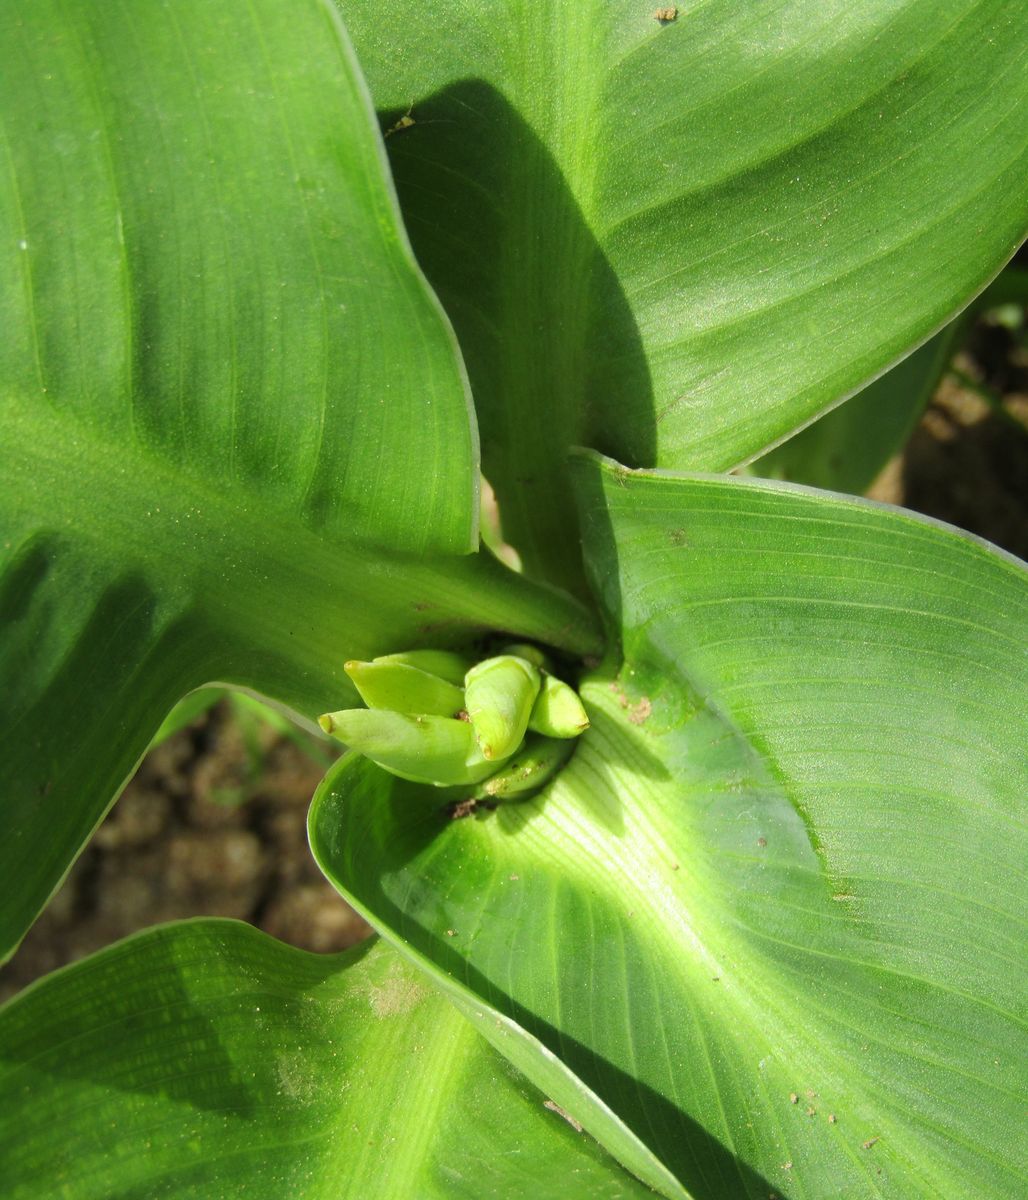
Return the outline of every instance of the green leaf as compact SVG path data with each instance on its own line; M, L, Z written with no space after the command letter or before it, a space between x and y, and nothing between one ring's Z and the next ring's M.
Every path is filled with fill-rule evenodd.
M564 457L568 444L590 445L630 465L721 470L748 460L864 384L942 326L1000 268L1024 236L1028 9L1013 0L865 0L861 4L716 0L678 8L677 20L662 23L638 0L583 0L574 4L508 3L501 10L457 0L386 7L371 0L339 0L384 126L409 109L410 122L386 141L415 252L455 323L474 388L486 474L499 493L504 529L531 569L573 582L578 550Z
M953 322L867 388L752 463L747 473L770 479L778 479L859 495L866 491L890 458L905 444L943 374L954 351L962 322Z
M17 450L33 456L32 423L41 423L88 476L94 444L120 450L123 475L152 465L194 485L261 500L262 514L285 513L308 529L421 551L468 552L477 545L476 433L452 333L420 276L401 228L366 90L341 26L329 2L257 0L243 9L182 0L175 5L14 0L3 9L3 38L10 52L0 91L7 149L2 187L4 344L0 364Z
M0 757L4 764L0 867L6 894L0 918L0 959L8 953L58 882L176 700L211 681L248 687L310 717L353 700L342 661L422 644L450 644L497 627L581 650L583 611L478 557L456 558L474 546L478 507L476 433L452 332L421 276L402 232L371 108L345 36L327 0L257 0L243 7L184 0L174 3L15 1L0 11L0 40L11 50L0 83L0 113L6 138L0 183L0 414L0 625Z
M1028 273L1009 265L965 310L960 317L861 392L752 463L746 473L855 494L864 494L892 455L901 450L954 355L967 334L971 318L1000 304L1028 301Z
M468 970L458 951L421 954L415 941L409 941L404 911L388 906L395 925L384 930L454 1004L491 1044L599 1141L619 1161L658 1192L674 1200L689 1200L689 1195L640 1138L568 1066L565 1044L550 1050L539 1038L467 987ZM386 772L357 753L349 753L336 763L319 786L309 814L308 829L312 852L325 875L363 912L369 912L341 879L350 864L353 848L345 843L352 827L351 809L363 807L377 825L382 814L392 811L385 822L399 837L400 854L430 852L429 843L451 819L452 801L458 790L427 789ZM442 879L431 875L412 881L412 887L426 898ZM443 934L456 948L466 936L466 932L447 925ZM436 915L445 920L449 902L444 897ZM506 882L517 884L521 877L511 873Z
M1020 1072L1028 1047L1019 1013L1025 923L1015 883L1025 863L1023 747L1028 743L1028 684L1021 663L1028 596L1024 567L967 535L886 507L767 482L638 474L586 458L579 466L589 564L625 658L618 674L601 669L580 688L592 721L568 767L540 798L451 822L414 789L391 783L355 789L340 766L312 812L315 848L328 876L401 948L437 965L487 1018L492 1008L515 1020L564 1061L697 1197L854 1196L970 1198L1019 1195Z
M320 956L297 951L234 921L204 920L154 928L43 980L0 1011L0 1159L4 1164L4 1195L11 1200L214 1196L371 1198L591 1197L624 1198L651 1195L569 1122L479 1037L470 1024L396 954L381 944L367 944L345 955ZM115 1149L104 1131L117 1130Z

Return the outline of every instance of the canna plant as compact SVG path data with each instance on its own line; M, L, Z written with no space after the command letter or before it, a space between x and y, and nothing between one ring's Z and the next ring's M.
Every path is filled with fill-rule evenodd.
M372 4L365 1L7 0L0 8L2 307L2 810L0 944L8 956L54 891L177 700L208 684L250 691L351 744L318 788L309 816L311 850L325 874L381 935L341 957L303 954L238 923L202 919L148 930L31 986L0 1013L0 1176L5 1196L604 1197L1017 1197L1025 1187L1018 1132L1024 1013L1025 568L1002 552L940 523L843 494L733 474L868 385L903 392L889 368L944 327L998 272L1025 235L1026 15L1014 0L708 3L660 9L633 1ZM494 487L515 570L479 542L480 470ZM859 421L833 432L866 458Z

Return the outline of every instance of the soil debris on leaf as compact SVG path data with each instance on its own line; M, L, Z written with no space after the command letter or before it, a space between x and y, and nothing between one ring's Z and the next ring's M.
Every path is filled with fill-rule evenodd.
M416 122L412 115L413 105L413 101L405 113L395 122L383 132L383 139L388 138L393 135L414 126Z
M477 810L479 802L474 798L468 798L463 800L454 802L447 807L447 810L450 820L456 820L462 819L474 814Z
M579 1133L583 1132L583 1126L560 1106L550 1099L544 1100L544 1107L560 1116L572 1126Z

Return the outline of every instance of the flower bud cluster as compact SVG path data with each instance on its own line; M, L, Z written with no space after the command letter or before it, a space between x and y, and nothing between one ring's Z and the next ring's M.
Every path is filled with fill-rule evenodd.
M536 791L569 759L574 740L589 727L588 716L576 691L553 674L549 660L536 646L519 644L506 647L503 653L475 663L458 653L440 650L415 650L383 656L369 662L349 661L343 667L368 708L344 710L323 715L318 722L325 731L399 777L440 787L477 785L476 796L500 799Z

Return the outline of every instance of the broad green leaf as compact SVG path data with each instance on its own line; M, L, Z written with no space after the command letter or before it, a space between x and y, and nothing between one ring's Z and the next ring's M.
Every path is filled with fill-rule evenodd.
M1020 1073L1028 1049L1023 1020L1024 745L1028 742L1028 683L1023 663L1028 594L1023 566L965 534L887 507L773 483L638 473L585 458L579 465L589 564L625 660L618 671L599 669L581 688L593 723L564 772L537 800L450 822L426 794L391 783L353 789L340 766L311 813L326 872L398 946L444 970L469 1003L514 1019L564 1061L697 1197L974 1197L1022 1194Z
M4 432L0 450L0 755L2 774L0 959L15 946L178 698L203 683L245 685L309 717L352 700L342 660L467 637L497 627L582 649L581 610L502 571L488 559L458 558L474 546L478 509L476 435L452 332L412 259L398 216L369 102L342 27L327 0L255 0L249 4L12 0L0 11L0 39L9 52L0 79L0 119L5 139L0 170L0 409Z
M4 342L0 366L17 451L33 456L27 421L37 421L86 458L93 442L120 450L127 476L147 463L220 493L261 498L262 514L285 513L306 528L421 551L468 552L477 544L476 434L452 333L413 260L401 226L364 84L341 26L328 0L213 7L202 0L61 3L57 0L10 0L0 17L7 60L0 91L5 147L1 197Z
M950 361L966 335L971 317L1000 305L1028 301L1028 273L1009 265L968 307L959 318L855 396L752 463L745 473L854 494L864 494L889 459L902 448L935 390Z
M857 495L865 493L890 458L904 446L950 361L959 331L955 321L864 390L752 463L747 473L770 479L779 479Z
M7 1200L60 1196L68 1200L234 1196L347 1200L480 1197L627 1198L653 1194L621 1170L587 1135L577 1131L399 956L381 944L368 944L344 955L320 956L297 951L236 922L207 920L154 928L51 976L20 995L0 1012L0 1158Z
M630 465L722 470L750 459L866 383L943 325L1003 265L1025 233L1028 8L1017 0L714 1L678 7L676 20L662 23L639 0L515 1L501 8L460 0L386 6L371 0L338 0L386 127L408 117L386 140L403 210L418 257L453 320L469 367L479 417L486 475L497 488L506 533L530 566L554 579L574 578L577 544L563 454L570 443L593 446Z

